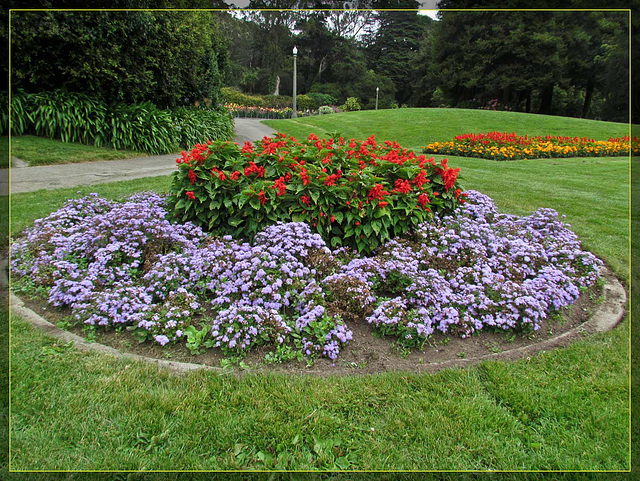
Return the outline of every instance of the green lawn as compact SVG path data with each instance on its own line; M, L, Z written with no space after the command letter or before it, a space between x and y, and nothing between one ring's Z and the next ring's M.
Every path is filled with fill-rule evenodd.
M451 369L435 374L384 373L379 375L323 378L249 374L243 377L203 373L175 376L147 365L69 350L58 353L46 348L55 342L14 315L12 322L12 469L193 469L197 470L282 469L432 470L623 470L629 468L629 318L613 331L589 336L567 348L540 354L519 362L486 362L470 369ZM493 197L501 211L524 215L540 207L552 207L565 215L586 246L606 261L622 279L628 280L629 255L628 160L622 158L574 159L503 162L453 157L449 165L460 166L466 189L477 189ZM67 197L76 195L77 188L12 195L12 229L14 233L59 207ZM81 188L113 199L148 188L164 193L170 184L168 176ZM613 125L602 123L603 134L595 135L597 123L582 120L591 128L570 133L607 138ZM352 114L332 117L332 127L341 129L345 135L366 136L368 132L351 134L338 120ZM394 137L407 146L405 127L396 126ZM469 119L467 132L485 130ZM385 111L394 116L399 111L414 115L415 110ZM497 112L466 111L485 115Z
M111 148L90 146L78 143L65 143L57 140L28 135L23 136L12 136L11 149L11 155L26 161L30 166L105 160L127 159L149 155L140 152L117 150ZM0 147L8 149L8 137L2 137L0 141Z
M516 112L507 112L459 109L424 109L411 108L371 111L351 112L299 118L291 120L266 120L262 122L275 129L297 137L303 138L313 132L321 137L336 131L349 138L363 139L375 133L377 141L388 140L397 140L403 147L419 150L429 142L451 140L455 135L490 131L515 132L522 135L553 135L589 137L598 140L606 140L610 137L619 137L629 134L628 125L618 123Z

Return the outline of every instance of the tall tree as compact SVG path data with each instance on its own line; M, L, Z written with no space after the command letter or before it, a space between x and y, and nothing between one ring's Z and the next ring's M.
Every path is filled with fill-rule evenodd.
M394 83L398 102L405 103L411 98L419 80L418 75L418 63L421 43L425 33L425 29L432 21L429 17L418 15L416 8L420 5L415 1L399 1L376 2L376 8L380 9L377 14L378 30L365 40L370 45L366 48L370 68L376 72L392 79ZM401 8L407 11L389 10Z

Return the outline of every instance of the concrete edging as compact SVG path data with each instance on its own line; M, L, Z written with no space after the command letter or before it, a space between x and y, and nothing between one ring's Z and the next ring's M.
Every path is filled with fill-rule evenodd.
M625 314L625 305L627 301L627 295L623 286L608 268L604 268L601 274L606 280L603 291L604 300L596 309L589 320L572 329L552 338L525 346L504 351L466 359L456 359L427 364L420 366L420 370L435 371L452 367L468 366L482 361L520 358L529 356L538 352L565 346L571 341L587 333L605 332L612 329L621 322ZM192 363L163 360L120 351L116 349L102 344L89 342L82 337L60 328L52 324L26 306L22 300L14 293L10 293L10 302L12 312L22 317L35 327L39 328L49 335L66 342L73 341L75 347L82 351L101 353L127 359L155 364L159 367L179 374L200 370L206 370L225 374L230 372L222 368ZM1 277L5 277L6 263L3 262ZM4 279L0 279L0 283L6 284Z

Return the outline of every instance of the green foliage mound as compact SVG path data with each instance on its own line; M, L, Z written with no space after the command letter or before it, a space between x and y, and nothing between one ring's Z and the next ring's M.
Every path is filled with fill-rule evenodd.
M266 226L280 221L306 222L333 247L346 246L366 254L392 237L408 233L437 213L452 212L465 198L457 182L459 169L449 167L445 158L440 164L402 148L395 142L387 141L378 145L373 135L363 142L338 138L320 139L313 133L303 142L279 133L275 138L266 138L256 146L248 142L241 148L232 142L218 142L199 144L189 153L183 151L170 189L169 210L176 220L193 222L212 232L250 239Z

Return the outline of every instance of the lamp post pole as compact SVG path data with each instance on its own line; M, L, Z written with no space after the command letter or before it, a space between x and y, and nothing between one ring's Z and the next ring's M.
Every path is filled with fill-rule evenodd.
M297 57L297 48L295 45L293 48L294 67L293 72L293 107L292 118L296 118L297 116L297 67L296 63Z
M376 105L375 109L378 110L378 101L379 91L379 87L376 87Z

